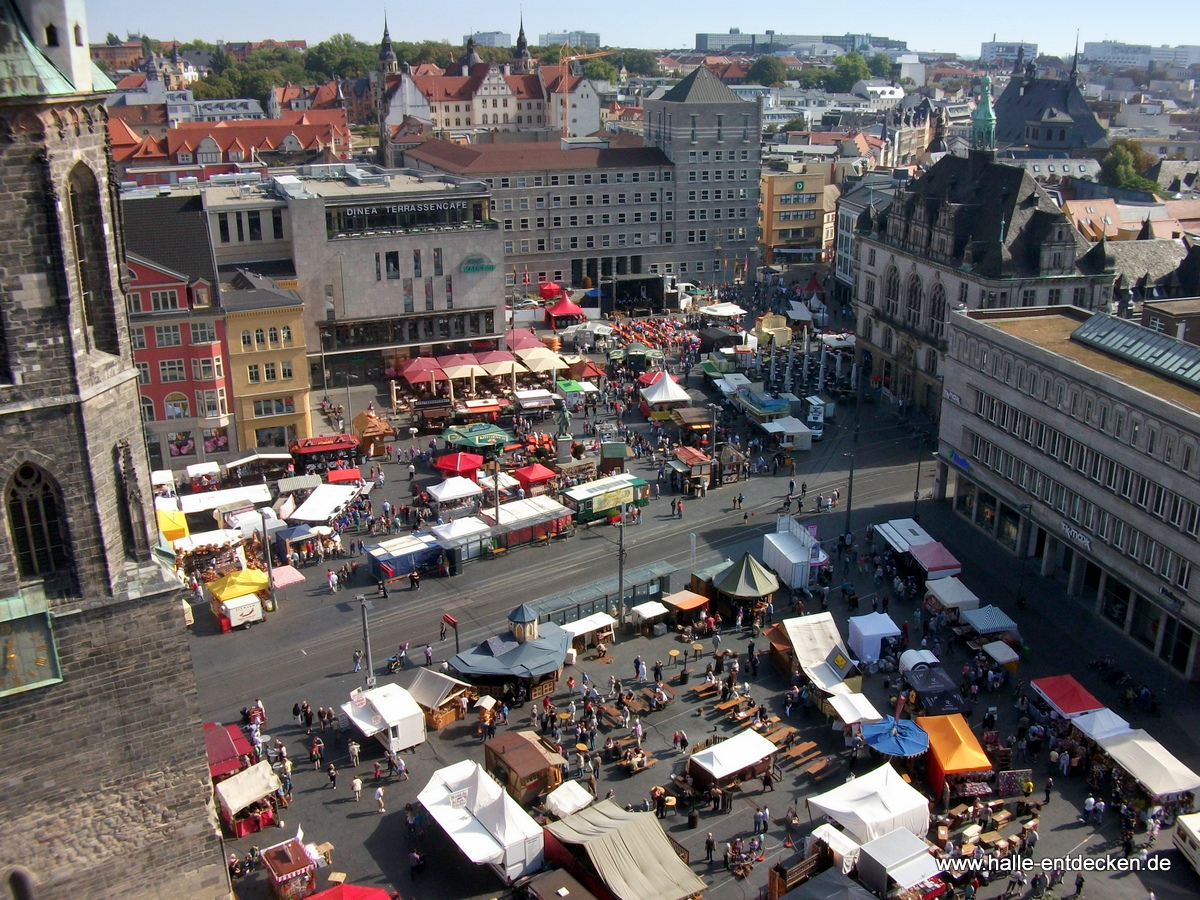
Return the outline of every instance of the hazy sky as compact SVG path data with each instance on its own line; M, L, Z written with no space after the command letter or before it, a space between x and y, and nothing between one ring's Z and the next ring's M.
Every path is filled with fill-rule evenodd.
M1148 44L1200 43L1200 31L1179 32L1178 24L1194 20L1195 6L1182 0L1162 0L1154 5L1154 16L1132 15L1129 3L1112 0L1041 2L1025 0L985 3L896 3L854 13L840 4L790 4L754 0L732 3L722 0L616 0L586 4L544 0L451 0L447 2L393 3L387 11L393 40L445 39L460 44L463 35L476 31L504 31L516 36L521 9L531 44L544 32L578 30L598 32L604 44L656 49L693 47L696 32L726 32L735 27L746 33L830 34L871 33L908 41L910 49L950 51L978 55L980 42L993 39L1035 41L1046 53L1070 53L1078 27L1081 43L1108 39ZM143 32L160 39L250 40L296 38L314 43L334 33L348 32L365 41L379 40L386 4L373 0L207 0L193 4L145 0L88 0L90 40L102 41L106 33Z

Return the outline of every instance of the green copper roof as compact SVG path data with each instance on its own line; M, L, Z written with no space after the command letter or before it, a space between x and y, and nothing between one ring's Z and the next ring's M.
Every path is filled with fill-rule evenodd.
M38 49L28 33L24 22L10 0L0 0L0 98L16 98L60 95L77 93L74 86Z
M93 90L96 92L116 91L116 85L111 80L108 75L93 62L92 67L92 72Z

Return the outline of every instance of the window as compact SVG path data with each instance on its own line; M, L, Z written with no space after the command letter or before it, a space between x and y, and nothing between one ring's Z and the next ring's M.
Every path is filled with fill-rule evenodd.
M70 230L74 252L74 272L81 303L80 310L88 349L114 354L120 353L116 318L108 271L109 265L102 204L98 184L92 171L83 163L79 163L70 171L67 188Z
M151 422L155 421L156 414L153 400L148 397L141 397L140 401L142 418L143 422Z
M219 213L217 217L220 242L225 244L230 243L230 234L228 214L224 213Z
M61 492L54 480L40 467L27 463L18 468L10 482L5 496L11 536L19 572L22 577L33 577L71 568L69 544Z
M452 276L446 274L445 281L446 309L453 309L454 303ZM539 250L544 250L544 240L539 240Z
M434 311L433 281L432 277L427 277L424 279L425 299L425 307L426 311Z
M260 348L266 344L266 334L264 330L260 328L255 330L254 335L256 347Z
M152 291L150 294L152 310L157 311L174 310L179 308L178 295L176 291L172 290L170 291Z
M433 253L433 258L434 276L443 276L443 254L441 248L434 248Z
M182 345L180 325L155 326L155 346L161 348Z
M288 326L282 326L280 330L283 346L290 346L293 342L292 329Z
M227 414L227 407L225 393L223 389L216 390L196 391L196 397L197 407L199 416L205 418L215 418Z
M135 362L138 373L138 383L141 385L147 385L151 384L150 365L148 362Z
M421 249L413 249L413 277L421 277L422 273L422 268ZM506 228L510 227L506 221Z
M223 377L223 366L221 357L215 357L211 359L192 359L192 376L194 380L211 380Z
M388 280L395 280L400 278L399 267L399 251L389 251L385 253L385 266Z
M272 209L272 222L273 236L274 240L283 240L284 236L283 229L282 210L278 209Z
M261 381L260 372L260 367L256 364L252 364L247 367L247 378L249 383L256 384Z
M261 216L259 210L252 210L247 213L247 219L249 235L251 241L262 241Z
M295 412L294 404L292 395L283 397L260 400L255 400L253 406L254 416L259 417L290 414Z
M273 381L277 380L277 368L276 364L272 362L268 362L263 365L264 376L266 381Z
M164 401L165 413L165 417L169 420L173 419L186 418L190 417L190 407L188 399L184 394L176 392L167 395Z
M248 350L252 349L252 338L250 330L243 330L241 337L241 342L244 350Z
M141 328L134 328L130 330L131 346L132 350L146 350L146 345L145 330Z
M414 313L414 288L413 279L409 278L404 278L402 283L403 311L407 313Z
M211 323L194 323L190 324L190 343L194 344L213 343L217 341L215 324Z

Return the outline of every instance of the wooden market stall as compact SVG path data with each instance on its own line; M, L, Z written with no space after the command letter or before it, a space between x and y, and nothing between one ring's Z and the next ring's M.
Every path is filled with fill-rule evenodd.
M553 745L533 731L508 731L485 743L485 767L522 806L530 806L542 796L558 787L562 782L562 768L567 761L555 749Z
M278 816L276 808L276 792L281 788L281 781L267 760L263 760L235 774L215 785L215 793L222 823L235 838L259 831L266 826L278 824Z
M668 461L668 467L676 474L671 477L673 481L678 478L681 488L687 492L693 492L698 496L702 495L710 485L712 474L712 459L702 451L693 447L677 447L674 452L674 458Z
M309 896L315 892L317 861L320 857L310 854L300 838L293 838L262 850L261 858L268 874L268 880L273 896L279 900L295 900Z
M464 697L469 703L479 694L472 685L426 667L418 670L415 680L409 687L409 693L423 712L428 730L438 730L465 716L465 705L461 702Z
M715 786L725 789L763 775L771 768L773 757L777 750L773 743L751 728L690 755L687 765L687 774L692 780L693 789L700 792L708 790Z
M383 455L387 443L396 439L397 435L396 429L386 420L377 415L374 411L369 410L361 413L354 417L351 424L354 435L358 438L361 456L370 458Z
M558 474L540 463L535 463L513 470L511 474L518 482L527 496L535 496L553 492L553 482Z

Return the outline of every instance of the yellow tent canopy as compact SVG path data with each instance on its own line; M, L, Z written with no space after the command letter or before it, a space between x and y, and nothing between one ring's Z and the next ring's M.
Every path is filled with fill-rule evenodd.
M266 572L256 569L249 569L233 572L207 585L210 591L218 600L225 601L251 594L268 587L268 577Z
M961 714L944 716L917 717L915 721L929 736L930 745L927 760L927 777L935 793L940 795L946 775L988 771L992 769L992 763Z
M189 530L184 512L160 509L156 511L157 527L168 543L189 535Z

